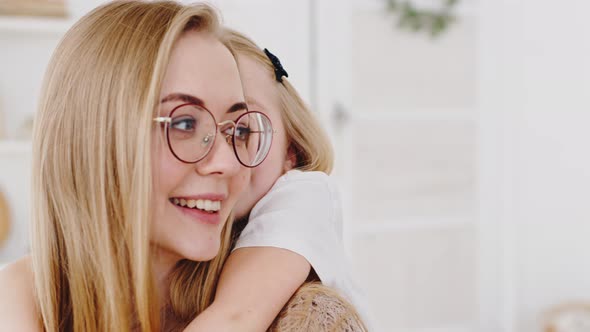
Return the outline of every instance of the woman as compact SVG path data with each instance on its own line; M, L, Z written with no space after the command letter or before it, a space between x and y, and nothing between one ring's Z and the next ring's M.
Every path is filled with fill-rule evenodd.
M84 17L67 33L55 52L47 71L38 113L33 144L32 256L14 263L0 273L0 322L3 329L14 331L79 331L176 330L186 325L213 300L214 284L225 257L217 254L222 246L228 246L231 224L226 222L241 192L249 181L250 168L265 158L272 129L262 115L249 122L251 115L243 116L246 106L236 63L231 53L218 39L219 25L214 11L209 6L199 5L186 7L173 2L118 1L99 7ZM253 150L245 147L248 125L259 124L257 141L264 143Z

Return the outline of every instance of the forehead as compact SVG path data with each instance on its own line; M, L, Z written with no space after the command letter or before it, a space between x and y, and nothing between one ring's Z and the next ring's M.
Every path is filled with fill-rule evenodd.
M234 103L244 101L240 77L235 60L229 50L211 34L204 32L190 31L180 37L173 48L162 85L161 98L173 93L181 93L196 96L202 100L213 113L223 112Z
M255 110L259 110L264 112L271 117L272 113L279 113L280 106L280 102L276 87L277 83L274 79L274 74L269 71L265 66L248 56L239 54L237 57L238 59L240 74L247 103Z

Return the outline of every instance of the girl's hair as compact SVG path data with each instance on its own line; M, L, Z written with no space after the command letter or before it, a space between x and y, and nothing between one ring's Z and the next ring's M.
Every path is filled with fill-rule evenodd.
M367 330L357 310L345 299L334 290L319 283L305 283L293 296L285 306L275 320L269 331L291 331L295 330L316 331L334 331L363 332ZM285 127L289 146L296 155L296 168L306 171L321 171L329 174L333 167L334 157L330 142L319 122L287 78L283 77L282 82L276 82L276 87L281 103L281 117ZM254 60L267 70L269 77L275 79L274 68L273 64L263 51L250 39L237 31L225 28L222 35L222 40L240 61L238 56L245 56ZM243 220L232 231L234 244L245 224Z
M333 150L327 135L321 126L318 120L286 77L282 77L282 83L276 82L277 93L280 99L281 117L285 127L290 151L295 154L296 158L295 168L305 171L321 171L329 174L333 167L334 158ZM272 63L263 51L250 39L237 31L225 28L223 32L222 39L233 52L235 56L244 55L254 60L266 68L269 76L275 81L274 67Z
M160 304L157 299L150 259L150 236L152 177L151 162L153 119L158 109L161 86L173 44L187 30L196 30L219 36L219 21L216 12L207 5L184 6L172 1L116 1L97 8L85 16L68 31L55 51L47 69L34 131L32 177L32 255L36 294L44 330L52 331L127 331L132 328L144 331L160 330ZM180 261L172 273L169 306L175 319L186 325L213 300L217 278L227 254L221 254L210 262ZM222 253L227 253L232 225L228 222L222 233Z

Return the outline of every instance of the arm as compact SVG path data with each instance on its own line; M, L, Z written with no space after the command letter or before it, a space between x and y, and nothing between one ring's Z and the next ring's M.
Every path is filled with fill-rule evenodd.
M26 258L11 264L0 270L0 310L0 326L2 326L2 330L11 331L38 332L42 330L39 322L33 290L33 276L30 264L30 259Z
M270 247L237 248L229 257L223 268L220 278L214 303L194 320L185 331L189 332L208 331L266 331L282 308L306 279L311 269L310 265L305 258L289 250Z
M271 190L256 205L251 212L248 224L241 234L232 253L224 265L220 278L214 303L194 320L186 331L192 332L207 331L265 331L290 298L308 277L312 265L324 266L323 251L331 251L332 237L336 237L332 196L328 176L319 172L297 172L287 174L279 179Z

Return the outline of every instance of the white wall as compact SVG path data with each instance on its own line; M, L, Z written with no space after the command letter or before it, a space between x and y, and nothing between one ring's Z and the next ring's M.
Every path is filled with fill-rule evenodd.
M590 26L587 14L590 10L590 3L583 1L560 1L558 5L567 10L556 10L556 2L526 0L525 4L524 31L524 83L521 142L522 165L517 172L522 176L516 189L521 205L514 212L520 222L515 229L518 242L515 247L519 289L516 295L520 313L517 327L521 330L529 330L536 327L533 322L538 312L557 302L576 299L590 300L590 196L590 129L590 93L590 41L587 37Z
M483 25L481 66L482 72L481 90L482 116L484 132L482 142L483 160L495 166L495 171L489 164L481 177L488 178L482 184L498 195L485 197L496 201L499 211L491 211L500 225L487 224L483 228L501 235L496 239L500 261L499 280L490 280L490 285L499 284L500 299L496 304L506 331L540 331L543 311L564 301L581 300L590 301L590 209L587 201L590 196L590 155L588 151L590 140L590 96L587 91L590 86L590 41L587 37L590 25L586 15L590 10L590 3L581 1L540 1L536 0L506 1L488 0L482 8L489 14ZM489 176L498 175L496 184L492 183ZM484 208L490 208L490 202L483 202Z

